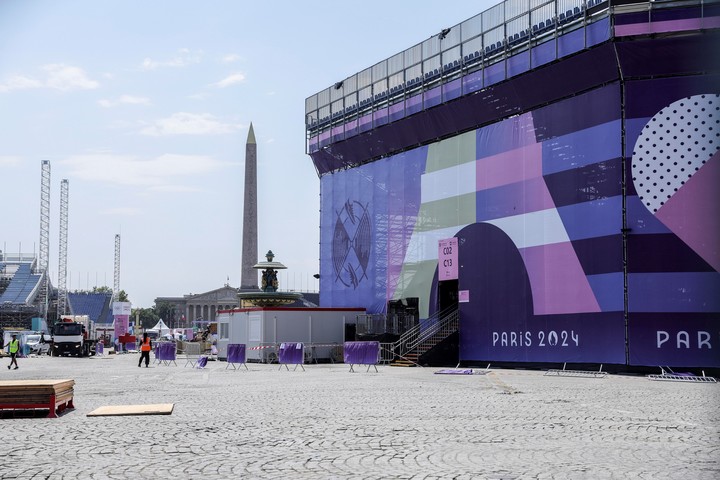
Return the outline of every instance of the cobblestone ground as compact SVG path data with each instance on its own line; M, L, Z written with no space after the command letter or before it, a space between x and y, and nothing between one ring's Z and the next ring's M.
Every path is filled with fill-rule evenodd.
M4 416L0 423L3 436L0 475L3 479L88 479L345 478L460 478L515 479L574 478L720 479L720 384L690 384L650 381L643 377L609 376L604 379L545 377L538 371L496 370L486 375L433 375L437 369L379 367L380 373L349 373L348 365L306 365L306 371L279 370L277 365L249 364L250 371L225 370L225 362L209 362L205 371L183 366L184 360L170 366L137 367L137 354L84 359L40 357L20 359L20 370L7 371L3 358L0 379L75 379L75 408L55 419ZM89 417L85 414L103 405L175 403L172 416Z

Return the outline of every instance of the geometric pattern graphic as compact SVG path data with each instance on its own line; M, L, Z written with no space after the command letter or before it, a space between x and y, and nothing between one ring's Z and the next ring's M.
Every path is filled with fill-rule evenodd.
M645 126L636 143L632 158L633 179L638 195L651 212L656 213L720 148L720 94L704 94L691 96L674 102L656 113Z
M650 212L716 270L720 269L720 206L718 200L718 183L720 179L720 94L701 94L687 97L673 102L653 116L644 127L635 145L632 160L633 181L639 197Z
M337 214L333 238L332 249L333 264L337 281L348 287L357 288L360 282L367 278L367 269L370 256L371 236L371 228L366 205L348 199Z

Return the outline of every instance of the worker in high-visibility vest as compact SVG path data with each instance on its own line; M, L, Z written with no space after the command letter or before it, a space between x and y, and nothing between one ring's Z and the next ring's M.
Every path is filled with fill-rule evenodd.
M13 334L11 341L4 347L9 347L9 352L11 357L11 361L7 368L10 370L14 363L15 366L14 369L18 369L17 358L17 353L18 355L20 345L16 334Z
M149 367L150 359L150 352L152 349L152 343L147 333L144 333L142 342L140 348L141 354L139 362L137 367L141 367L143 359L145 359L145 365L147 369Z

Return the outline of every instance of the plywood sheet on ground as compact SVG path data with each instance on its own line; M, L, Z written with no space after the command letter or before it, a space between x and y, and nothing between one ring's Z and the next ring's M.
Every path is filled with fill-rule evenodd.
M88 417L93 416L123 416L146 415L170 415L173 410L174 406L173 402L168 404L127 405L109 406L103 406L98 408L87 414Z

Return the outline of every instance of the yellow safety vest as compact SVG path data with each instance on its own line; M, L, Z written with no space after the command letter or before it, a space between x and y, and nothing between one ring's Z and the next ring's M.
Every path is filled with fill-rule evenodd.
M10 353L17 353L19 349L19 341L17 340L11 340L9 344L9 349Z

